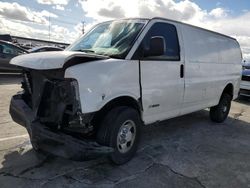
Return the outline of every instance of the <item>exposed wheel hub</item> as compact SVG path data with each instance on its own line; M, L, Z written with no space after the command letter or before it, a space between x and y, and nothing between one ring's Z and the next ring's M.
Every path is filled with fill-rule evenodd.
M125 153L131 149L134 143L135 138L136 134L136 128L135 124L132 120L128 120L124 122L120 128L120 129L117 136L117 146L118 150L122 153Z

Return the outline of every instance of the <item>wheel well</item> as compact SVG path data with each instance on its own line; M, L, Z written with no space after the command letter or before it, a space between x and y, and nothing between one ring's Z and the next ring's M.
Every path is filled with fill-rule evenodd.
M233 97L233 84L230 83L228 84L227 85L224 89L222 94L224 94L225 93L230 95L232 99Z
M140 104L140 100L135 100L134 98L126 96L122 96L114 99L108 102L102 109L95 113L95 114L92 120L92 124L93 124L95 128L99 128L98 127L100 123L108 112L112 109L119 106L125 106L133 108L138 111L140 118L141 116L142 108Z

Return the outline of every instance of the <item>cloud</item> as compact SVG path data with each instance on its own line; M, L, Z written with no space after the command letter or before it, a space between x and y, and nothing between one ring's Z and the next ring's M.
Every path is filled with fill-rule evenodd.
M124 12L121 7L117 6L112 7L110 10L109 10L105 8L100 9L98 13L101 17L102 16L112 18L121 18L125 16Z
M181 1L177 3L173 1L166 1L158 0L156 1L148 1L148 3L141 3L141 1L140 0L138 5L139 13L138 17L139 16L152 18L153 17L158 17L158 16L166 18L178 20L180 21L196 19L204 16L204 12L201 10L199 6L192 2L188 1Z
M42 4L51 5L55 5L51 7L54 9L61 10L62 10L62 11L66 9L63 7L69 3L69 0L37 0L38 3Z
M41 4L54 5L67 5L69 1L70 0L37 0L37 2Z
M5 34L7 33L14 36L18 36L27 37L45 40L49 40L49 28L48 26L40 25L40 27L34 27L32 23L28 24L23 22L19 22L15 20L1 19L1 16L0 18L0 32L1 34ZM68 43L72 43L75 39L81 35L81 31L80 31L75 28L71 31L67 28L61 26L55 25L51 25L50 34L50 39L53 41L63 42Z
M225 9L221 8L216 8L212 10L209 12L209 16L210 15L216 18L226 17L227 15L227 11Z
M22 36L25 37L32 37L37 38L38 35L40 38L47 39L48 34L48 30L42 29L36 29L33 27L27 25L27 24L22 23L18 22L20 23L11 20L5 19L0 19L0 23L1 33L4 34L8 33L9 34L13 35L20 36L20 33L22 33Z
M33 11L27 8L16 3L0 2L0 15L1 15L7 18L23 21L31 22L48 25L47 17L50 17L48 16L55 18L58 16L56 15L45 10L44 10L40 12Z
M8 34L26 37L36 38L44 40L49 40L49 23L48 18L58 18L57 15L46 10L39 11L34 11L21 5L17 3L0 2L0 33L3 34L9 33ZM50 28L50 39L52 40L69 43L73 42L81 33L81 32L75 29L69 29L61 26L55 25L52 23Z
M115 0L117 1L109 0L104 1L96 0L79 0L83 10L86 12L86 16L88 16L97 20L103 20L112 18L116 18L117 14L124 17L145 17L149 18L158 16L162 16L166 18L173 18L179 20L188 20L199 16L205 14L198 5L188 0L177 2L170 0L143 0L145 1L137 0ZM103 9L107 13L109 14L103 14Z
M58 16L56 14L49 12L45 10L44 10L40 12L36 12L36 14L42 16L42 17L46 17L57 18Z
M131 0L125 0L127 1L122 0L118 0L114 1L110 0L103 1L93 0L79 0L79 3L86 14L87 17L90 17L97 21L103 21L112 18L112 19L115 18L126 17L131 16L126 14L129 11L127 10L131 10L138 11L138 10L132 8L137 8L133 6L137 0L134 1L134 2Z
M65 9L64 6L58 5L56 5L51 8L59 10L64 10Z
M70 44L71 43L75 40L80 37L82 33L81 28L82 27L76 27L82 23L78 23L73 29L71 32L68 28L67 28L60 26L56 25L52 25L51 28L51 39L57 41L68 43Z

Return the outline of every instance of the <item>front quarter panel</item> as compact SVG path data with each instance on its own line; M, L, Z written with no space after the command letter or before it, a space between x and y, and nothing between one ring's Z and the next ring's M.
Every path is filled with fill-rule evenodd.
M106 104L113 99L122 96L128 96L133 98L137 101L140 96L139 81L139 69L137 61L125 60L109 59L80 64L67 68L65 72L65 78L73 78L78 81L80 98L81 102L82 113L87 113L94 112L99 110Z

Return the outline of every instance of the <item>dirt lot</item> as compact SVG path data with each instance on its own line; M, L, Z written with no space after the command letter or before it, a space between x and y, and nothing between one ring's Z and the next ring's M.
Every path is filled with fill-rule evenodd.
M243 98L233 102L229 118L223 124L216 124L211 122L208 117L208 111L204 110L185 116L169 120L159 125L155 125L144 127L139 150L137 154L133 160L126 164L121 166L114 166L105 158L88 161L76 162L53 156L40 154L35 153L31 148L28 136L26 130L12 121L8 113L8 109L10 98L13 94L19 90L20 86L17 84L20 80L19 76L13 75L0 75L0 118L0 123L1 127L0 136L0 188L11 187L49 187L144 187L175 187L179 188L190 187L220 187L231 188L250 187L250 99Z

